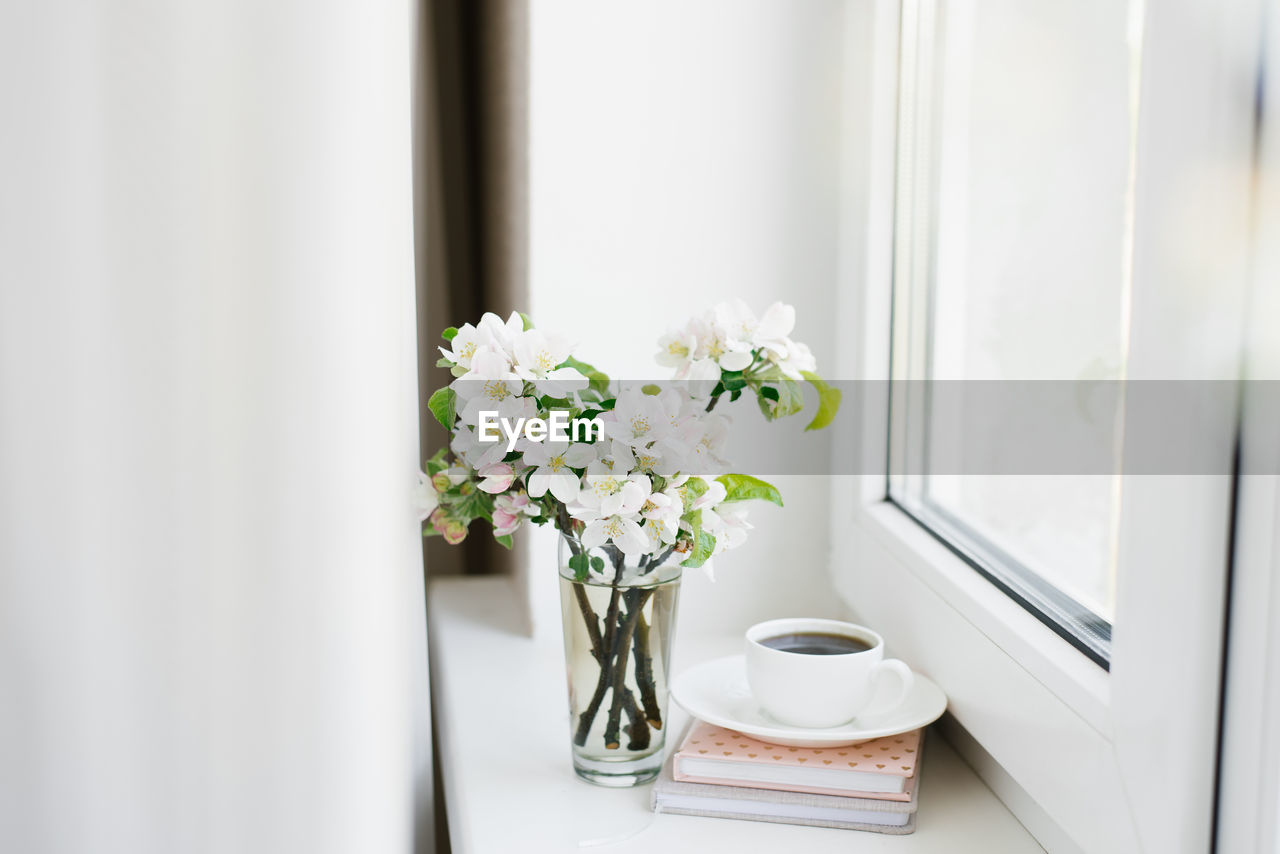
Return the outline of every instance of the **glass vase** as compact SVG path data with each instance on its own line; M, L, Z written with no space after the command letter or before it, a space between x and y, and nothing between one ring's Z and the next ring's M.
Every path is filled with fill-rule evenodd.
M562 533L559 545L559 569L564 642L569 702L569 727L573 767L581 778L599 785L618 787L639 785L656 777L663 763L668 696L668 664L681 576L681 555L670 550L655 554L627 556L611 544L587 549L575 535Z

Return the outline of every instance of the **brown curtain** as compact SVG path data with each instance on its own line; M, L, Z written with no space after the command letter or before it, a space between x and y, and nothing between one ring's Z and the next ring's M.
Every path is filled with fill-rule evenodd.
M452 379L446 370L435 367L443 328L477 320L485 310L505 315L527 307L527 176L528 0L423 0L420 17L416 134L417 301L418 311L421 443L424 459L448 441L448 435L425 407L429 394ZM425 541L426 570L429 576L464 573L511 573L517 565L513 555L494 543L486 524L480 521L462 546L449 546L436 536Z

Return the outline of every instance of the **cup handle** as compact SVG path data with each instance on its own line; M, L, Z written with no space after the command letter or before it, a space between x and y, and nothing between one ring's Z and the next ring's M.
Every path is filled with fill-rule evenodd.
M891 672L896 675L900 684L899 691L892 701L879 708L875 708L864 710L863 715L882 715L895 709L905 701L913 689L915 677L909 666L899 659L884 659L876 664L872 674L877 686L887 672Z

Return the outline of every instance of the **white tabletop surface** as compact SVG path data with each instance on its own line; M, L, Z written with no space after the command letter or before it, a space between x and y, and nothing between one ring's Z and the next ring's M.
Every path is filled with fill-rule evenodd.
M579 780L571 769L562 642L558 631L541 630L532 638L520 633L514 588L506 578L474 577L435 580L428 589L432 695L450 837L454 854L538 854L542 852L692 852L727 851L743 854L785 852L876 852L970 854L1027 854L1044 850L936 732L923 765L916 833L904 836L701 817L653 814L649 809L650 785L629 789L604 789ZM684 638L677 632L672 665L674 674L695 663L739 651L740 638ZM689 717L672 702L669 714L670 732L682 733ZM539 626L558 626L558 614L539 615Z

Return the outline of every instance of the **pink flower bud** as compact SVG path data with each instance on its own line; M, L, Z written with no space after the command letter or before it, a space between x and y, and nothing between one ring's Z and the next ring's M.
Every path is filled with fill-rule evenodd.
M462 522L455 520L450 520L446 525L443 534L444 539L451 545L455 545L460 543L466 538L467 532L467 528Z
M501 493L508 489L514 480L515 474L514 469L506 463L496 463L481 468L479 473L483 479L479 484L479 488L486 493L493 494Z
M518 530L523 520L522 516L518 513L513 513L499 509L496 509L493 514L493 518L494 532L495 536L503 536L511 534Z
M430 522L434 530L438 533L443 534L448 520L446 512L444 508L437 508L430 516Z

